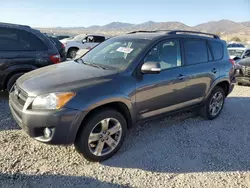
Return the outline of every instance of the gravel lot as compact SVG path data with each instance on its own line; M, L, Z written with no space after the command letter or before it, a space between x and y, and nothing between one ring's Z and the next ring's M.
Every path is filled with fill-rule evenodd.
M31 139L17 127L10 115L8 107L7 98L4 94L0 94L0 187L7 188L32 187L36 188L45 187L96 187L198 187L250 187L250 98L250 87L240 87L238 86L226 100L224 109L220 117L213 121L205 121L199 117L194 117L194 114L189 113L183 114L169 118L165 118L138 125L131 130L121 150L111 159L102 163L91 163L82 158L75 152L73 147L64 147L50 146L39 143Z

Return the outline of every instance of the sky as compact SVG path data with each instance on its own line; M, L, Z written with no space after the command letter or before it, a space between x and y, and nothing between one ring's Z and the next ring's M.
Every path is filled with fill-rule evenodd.
M81 26L85 27L93 25L104 25L114 21L116 21L136 24L148 21L164 22L169 21L175 21L182 22L190 26L194 26L198 24L210 21L215 21L223 19L227 19L238 22L243 21L250 21L250 0L167 0L95 0L12 0L8 1L2 0L0 7L0 22L15 23L29 25L33 27L76 27Z

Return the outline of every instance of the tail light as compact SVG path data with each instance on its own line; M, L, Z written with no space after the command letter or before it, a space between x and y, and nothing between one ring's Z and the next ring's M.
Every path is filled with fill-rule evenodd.
M65 46L62 42L62 47L64 50Z
M229 62L233 65L235 65L236 62L232 59L229 59Z
M56 54L58 55L52 55L50 56L50 60L55 64L60 63L61 59L60 60L60 55Z

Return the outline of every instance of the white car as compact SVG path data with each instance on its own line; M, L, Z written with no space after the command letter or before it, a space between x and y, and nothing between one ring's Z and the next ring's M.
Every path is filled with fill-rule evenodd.
M78 35L73 38L60 40L60 42L64 44L65 45L65 49L68 58L75 58L76 54L79 49L90 49L94 47L98 44L104 41L105 41L105 36L101 35L82 34L81 34L79 35Z
M237 57L238 58L243 59L247 57L250 57L250 48L236 47L234 48L228 48L228 51L231 59L233 59Z

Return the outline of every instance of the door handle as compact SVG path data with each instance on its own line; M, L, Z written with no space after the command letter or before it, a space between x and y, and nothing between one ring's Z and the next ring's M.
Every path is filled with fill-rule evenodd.
M181 80L185 79L185 76L181 74L177 77L180 81Z
M215 68L214 68L210 71L215 74L216 74L218 70Z

